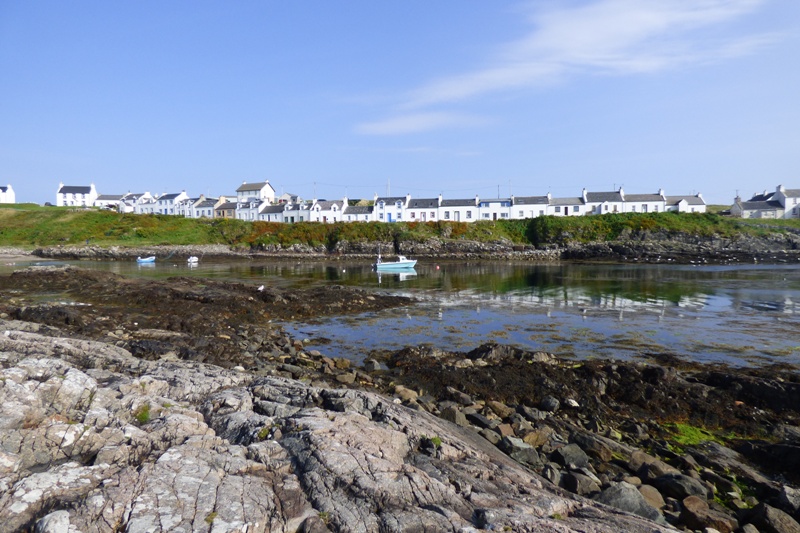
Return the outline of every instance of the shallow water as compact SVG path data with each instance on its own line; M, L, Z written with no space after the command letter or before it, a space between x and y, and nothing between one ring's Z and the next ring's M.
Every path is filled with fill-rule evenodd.
M320 284L339 284L415 297L419 302L406 308L347 317L325 318L313 322L284 324L293 335L310 339L309 346L326 354L361 362L371 350L426 344L448 349L467 351L490 340L577 358L637 358L666 353L698 361L743 365L776 363L800 364L800 267L785 265L713 266L564 264L422 262L412 274L375 274L366 262L266 262L243 260L205 261L193 268L178 260L160 260L153 266L140 266L133 262L72 261L68 263L129 275L164 278L189 275L292 288ZM0 264L0 274L38 261L17 261L15 265Z

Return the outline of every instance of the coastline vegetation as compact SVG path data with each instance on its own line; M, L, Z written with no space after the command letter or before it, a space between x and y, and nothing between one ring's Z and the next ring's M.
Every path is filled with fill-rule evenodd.
M195 245L220 244L244 248L262 247L275 245L285 247L295 244L322 246L332 250L338 242L424 242L432 239L486 242L501 241L523 246L541 246L616 240L622 237L648 232L669 235L684 235L730 237L743 234L758 235L788 231L800 231L800 220L745 220L726 217L713 213L632 213L569 217L546 216L531 219L464 222L344 222L330 223L304 222L289 224L257 221L253 222L231 219L190 219L178 216L121 214L115 211L58 207L41 207L34 204L11 204L0 207L0 246L29 247L90 244L101 246Z

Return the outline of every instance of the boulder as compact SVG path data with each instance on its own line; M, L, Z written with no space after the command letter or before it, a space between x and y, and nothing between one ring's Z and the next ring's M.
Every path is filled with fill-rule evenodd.
M722 533L731 533L738 528L738 521L734 518L723 514L717 511L710 509L706 500L695 496L689 496L682 501L682 508L680 516L681 521L689 528L694 529L712 528Z
M589 458L585 452L576 444L572 443L573 444L568 444L557 449L551 454L551 459L559 464L564 466L570 469L574 469L584 467L589 464Z
M597 495L594 499L599 502L646 518L658 522L664 522L663 517L659 511L647 501L639 490L634 486L625 482L621 482L612 485Z
M701 482L689 476L682 474L669 473L652 480L651 484L657 488L662 495L675 498L679 500L683 500L689 496L696 496L701 499L706 500L708 496L708 491L705 485Z
M747 521L751 524L757 527L760 533L800 533L800 524L785 512L764 503L760 503L748 514Z

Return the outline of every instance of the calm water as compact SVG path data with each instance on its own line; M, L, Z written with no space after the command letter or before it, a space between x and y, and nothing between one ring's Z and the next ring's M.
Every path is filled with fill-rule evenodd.
M446 349L467 351L485 342L492 341L579 358L636 358L667 353L698 361L739 364L800 363L800 265L705 266L627 265L538 265L526 263L462 263L425 261L417 266L415 275L373 273L367 263L221 261L203 263L191 269L181 261L158 261L155 266L139 266L134 262L70 262L84 267L102 269L121 274L162 278L183 274L292 288L320 284L341 284L376 291L413 296L420 302L407 308L303 323L284 324L297 337L310 339L310 345L324 353L360 362L372 349L393 349L410 345L428 344ZM0 264L0 274L35 263Z

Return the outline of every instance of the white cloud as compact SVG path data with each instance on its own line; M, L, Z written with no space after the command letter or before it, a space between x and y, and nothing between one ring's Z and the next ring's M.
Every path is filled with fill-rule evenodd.
M388 119L358 125L356 129L357 133L376 135L388 135L409 133L458 125L460 126L473 125L482 122L477 118L459 114L443 112L421 112L396 116Z
M435 80L408 93L398 108L411 114L359 126L358 131L367 134L390 134L407 133L461 124L457 115L414 111L439 105L461 102L487 94L557 83L579 74L623 75L658 71L689 65L705 64L748 54L770 42L774 37L761 35L710 37L710 33L725 23L752 13L767 0L596 0L565 8L561 2L548 3L549 8L541 9L542 1L531 2L526 12L531 30L524 37L504 45L486 65L476 70Z

